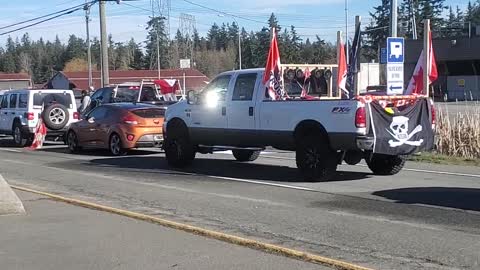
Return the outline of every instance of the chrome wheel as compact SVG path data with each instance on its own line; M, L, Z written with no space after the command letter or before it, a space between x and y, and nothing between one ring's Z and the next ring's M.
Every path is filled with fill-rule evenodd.
M60 108L56 108L52 110L51 110L49 114L49 118L52 123L57 124L61 124L65 121L66 117L65 116L66 114L64 110Z

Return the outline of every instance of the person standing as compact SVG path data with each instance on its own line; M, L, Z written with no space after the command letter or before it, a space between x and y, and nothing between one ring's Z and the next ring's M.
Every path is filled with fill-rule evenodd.
M81 105L79 109L78 109L81 114L85 113L91 102L91 100L90 96L89 91L85 90L82 91L82 96Z

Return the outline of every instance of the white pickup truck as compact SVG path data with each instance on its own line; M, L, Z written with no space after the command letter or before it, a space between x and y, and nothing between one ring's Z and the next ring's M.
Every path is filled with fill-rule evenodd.
M402 155L373 154L374 139L368 123L369 116L365 103L355 100L311 100L297 99L273 101L267 95L262 80L265 69L249 69L226 72L219 75L200 93L189 92L186 99L169 107L166 113L163 131L165 139L164 148L168 163L175 167L183 167L191 164L197 153L207 154L219 150L232 150L235 159L242 162L252 161L258 158L261 151L267 147L296 152L296 163L305 180L314 181L330 180L337 168L343 161L349 164L357 164L364 158L374 174L389 175L397 174L403 167L406 157Z

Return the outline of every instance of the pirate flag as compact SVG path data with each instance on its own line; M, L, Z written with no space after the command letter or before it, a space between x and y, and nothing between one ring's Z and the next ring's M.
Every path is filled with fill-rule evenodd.
M370 113L371 125L375 142L373 152L376 153L390 155L409 155L421 151L427 151L433 149L434 143L434 133L430 119L430 103L425 98L416 102L403 110L399 110L395 108L384 108L376 101L368 103Z

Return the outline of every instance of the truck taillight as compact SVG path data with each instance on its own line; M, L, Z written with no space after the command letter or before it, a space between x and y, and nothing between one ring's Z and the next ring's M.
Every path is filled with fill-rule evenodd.
M32 112L28 112L26 115L27 120L31 120L30 121L35 119L34 113Z
M74 112L73 115L73 119L78 120L80 119L80 114L78 112Z
M355 117L355 124L357 128L365 128L366 126L366 112L365 107L361 107L357 109Z

